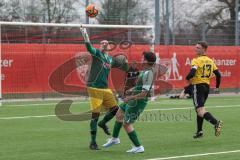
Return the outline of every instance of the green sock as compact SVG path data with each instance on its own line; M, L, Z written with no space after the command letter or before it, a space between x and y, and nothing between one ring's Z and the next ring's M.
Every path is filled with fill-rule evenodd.
M122 128L122 124L124 123L116 121L115 122L115 123L113 131L113 138L118 138L119 136L120 129Z
M96 143L96 139L97 129L97 124L98 118L96 119L91 119L90 123L90 127L91 139L91 143Z
M105 124L113 118L116 114L118 108L113 108L113 109L107 112L104 117L99 123L104 124Z
M140 142L139 141L136 133L134 129L132 132L128 133L128 135L130 139L136 147L139 147L140 146Z

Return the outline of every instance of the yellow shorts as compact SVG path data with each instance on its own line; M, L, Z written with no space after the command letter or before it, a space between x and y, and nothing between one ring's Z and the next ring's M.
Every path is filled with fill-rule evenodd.
M117 106L117 102L113 93L111 89L103 89L88 87L87 89L90 100L90 105L92 112L99 112L103 109L107 109L111 108L115 106Z

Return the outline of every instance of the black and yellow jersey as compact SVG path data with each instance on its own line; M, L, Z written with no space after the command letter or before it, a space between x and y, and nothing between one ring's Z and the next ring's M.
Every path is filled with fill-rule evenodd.
M192 68L196 69L195 75L190 79L191 83L192 84L196 84L203 83L210 84L210 78L212 77L213 71L214 71L218 69L215 64L214 61L205 55L204 55L193 59L191 64Z

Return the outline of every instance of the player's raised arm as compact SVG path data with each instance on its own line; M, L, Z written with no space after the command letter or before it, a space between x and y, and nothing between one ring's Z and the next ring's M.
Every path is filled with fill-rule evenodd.
M90 54L95 55L97 54L96 49L92 46L87 32L86 28L83 28L81 25L80 30L82 35L84 39L85 43L87 49Z

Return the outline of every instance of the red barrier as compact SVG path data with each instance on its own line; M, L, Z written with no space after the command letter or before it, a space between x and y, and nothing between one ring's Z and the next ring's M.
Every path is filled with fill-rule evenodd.
M190 69L191 59L195 57L194 47L190 46L158 46L155 51L160 53L160 59L163 61L160 63L166 63L169 67L169 74L167 78L170 83L176 88L182 88L185 82L185 78ZM238 74L239 58L240 53L239 51L239 47L219 46L210 46L208 49L208 53L207 53L209 57L213 58L217 66L222 74L222 80L221 87L224 88L238 88L239 86L239 72ZM215 85L215 81L213 78L211 85L213 88ZM176 56L174 59L174 52ZM179 75L178 77L177 73L178 71ZM174 76L175 73L175 78Z
M49 87L49 77L53 71L57 69L62 64L73 57L78 56L86 52L86 49L84 45L54 44L2 44L2 58L1 62L2 70L2 86L3 94L10 93L45 93L54 91ZM186 75L190 69L191 59L195 57L194 48L191 46L156 46L155 48L156 54L159 54L160 60L160 64L167 66L168 70L163 79L170 83L176 88L182 88L186 84L185 79ZM239 61L240 47L218 46L210 46L208 50L208 55L213 58L222 74L222 88L239 88L240 82L240 76L238 71ZM135 60L141 62L141 54L144 50L148 50L149 47L145 45L133 45L129 50L122 50L118 48L112 52L112 54L125 53L130 61ZM83 85L84 72L84 68L82 67L69 74L65 81L68 84L79 85L77 86ZM215 86L213 82L211 86Z

